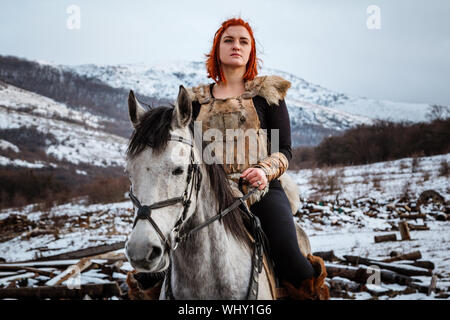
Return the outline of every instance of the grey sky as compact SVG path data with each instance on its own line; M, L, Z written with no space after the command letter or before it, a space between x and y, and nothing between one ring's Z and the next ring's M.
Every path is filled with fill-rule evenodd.
M370 0L305 0L230 0L224 1L204 0L178 1L172 0L159 1L63 0L0 0L0 55L10 55L65 64L103 63L108 64L144 62L149 63L166 60L203 60L212 43L212 37L222 21L227 18L239 15L250 22L254 30L261 58L265 66L290 72L311 82L336 91L372 98L399 101L450 104L450 1L446 0ZM369 30L366 25L367 16L366 10L369 5L377 5L381 11L381 30ZM72 3L81 9L81 30L70 30L65 26L69 15L66 10Z

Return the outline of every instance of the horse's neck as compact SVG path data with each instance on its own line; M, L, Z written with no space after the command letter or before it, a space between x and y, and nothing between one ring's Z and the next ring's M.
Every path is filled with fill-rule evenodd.
M172 289L174 296L178 299L244 299L247 292L251 266L250 251L232 235L225 230L222 222L215 221L194 234L183 243L172 253ZM190 229L196 226L218 213L218 205L211 193L208 179L204 178L197 203L197 209L187 225Z

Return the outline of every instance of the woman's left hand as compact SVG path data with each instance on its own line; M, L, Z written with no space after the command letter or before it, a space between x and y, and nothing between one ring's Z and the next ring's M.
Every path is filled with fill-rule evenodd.
M241 175L241 177L247 180L252 186L256 188L257 186L259 190L263 190L266 186L268 182L267 178L264 171L260 168L247 168ZM260 183L258 187L258 182Z

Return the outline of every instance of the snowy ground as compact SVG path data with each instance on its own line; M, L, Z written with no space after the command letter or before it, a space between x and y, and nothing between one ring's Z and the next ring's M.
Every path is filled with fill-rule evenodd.
M352 255L381 260L390 256L391 251L396 251L400 254L420 250L423 260L432 261L435 265L434 274L438 275L437 287L449 292L450 284L450 224L448 220L441 220L446 209L444 205L436 204L421 205L421 212L427 215L426 220L420 219L407 221L414 224L427 224L429 231L411 231L411 240L374 243L374 236L389 233L396 233L399 240L401 235L394 228L400 220L397 213L388 208L405 194L404 186L408 185L408 193L413 202L423 190L433 189L441 194L448 203L449 193L449 182L448 177L438 175L441 163L450 159L450 154L420 159L415 173L410 166L412 159L406 159L363 166L345 167L341 169L341 187L333 194L327 195L323 194L320 201L313 201L307 197L318 198L318 189L310 183L311 175L329 174L335 170L302 170L291 173L298 184L303 199L298 215L295 219L305 230L309 236L313 252L334 250L336 256ZM87 205L82 198L74 202L54 207L46 211L40 210L39 205L32 205L19 209L7 209L0 212L0 233L11 236L0 243L0 257L8 262L28 260L41 256L52 255L102 244L124 241L131 230L133 214L131 201L126 201L118 203ZM434 299L435 294L413 293L398 295L392 299ZM83 284L102 277L91 274L98 271L92 270L82 274ZM356 299L369 299L373 297L367 291L350 295ZM383 284L381 289L401 290L403 286ZM22 221L20 228L6 223L9 219L13 221ZM414 277L421 280L424 285L429 285L430 277ZM391 299L389 295L380 295L377 299ZM374 188L373 184L373 176L379 177ZM337 192L340 200L335 202ZM130 268L127 263L123 268Z

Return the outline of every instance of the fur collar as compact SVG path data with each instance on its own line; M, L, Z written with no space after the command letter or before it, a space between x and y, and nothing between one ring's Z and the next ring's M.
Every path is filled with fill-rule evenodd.
M287 91L290 87L291 83L281 77L273 75L268 76L259 76L252 80L244 82L246 91L240 96L245 99L260 96L264 98L269 105L278 105L280 100L285 98ZM192 101L197 101L201 104L209 103L213 99L210 92L210 84L202 84L196 87L188 88L189 93Z

